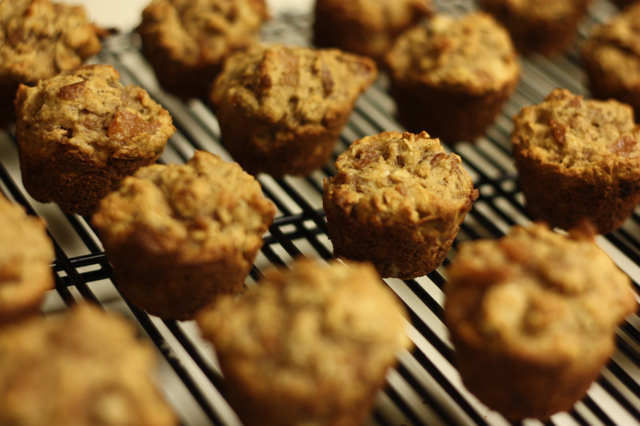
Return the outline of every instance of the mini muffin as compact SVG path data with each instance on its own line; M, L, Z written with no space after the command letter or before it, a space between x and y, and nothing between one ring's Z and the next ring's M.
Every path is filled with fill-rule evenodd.
M0 325L20 320L38 312L46 292L55 286L51 266L55 258L53 245L46 233L46 226L40 219L26 215L24 208L10 202L0 194L0 286Z
M307 175L327 162L342 129L346 123L358 97L376 78L377 68L372 60L333 49L323 50L278 46L254 48L250 52L236 54L227 61L223 72L216 81L211 97L221 128L221 140L234 159L239 162L246 171L253 174L264 172L278 178L285 174Z
M584 44L582 50L582 61L588 77L588 85L594 97L601 99L613 98L629 104L634 108L636 117L640 116L640 2L626 9L610 22L595 27Z
M401 35L386 59L391 79L391 93L397 104L399 120L412 132L425 131L446 141L472 140L484 134L486 127L493 122L503 103L510 95L519 81L520 68L514 48L507 31L489 15L475 12L458 19L442 15L438 15Z
M67 315L50 319L38 318L0 331L0 424L27 426L98 426L178 426L178 421L152 380L156 362L155 353L150 345L137 339L135 329L123 319L87 305L82 305L72 309Z
M474 189L472 180L462 166L460 157L455 154L447 155L438 139L431 139L426 132L416 135L410 133L384 132L355 141L336 161L337 174L324 182L323 206L327 217L328 234L337 257L372 261L382 276L409 279L424 275L436 269L442 263L454 240L465 217L478 197L478 190Z
M51 78L61 72L80 66L84 60L99 53L101 49L100 37L105 32L89 22L83 7L53 3L48 0L2 0L0 6L0 125L6 125L15 118L13 103L20 83L34 85L41 79Z
M398 35L408 28L416 24L420 19L431 14L431 0L316 0L315 9L315 19L313 29L314 44L319 47L336 47L346 51L371 57L381 64L385 55L391 48Z
M546 418L559 411L569 410L585 393L614 349L615 326L637 308L629 279L595 243L592 232L588 227L575 228L566 236L554 233L545 224L535 224L527 228L514 226L506 237L496 241L484 240L460 244L457 256L448 269L449 283L446 287L445 318L456 352L456 363L465 386L483 402L513 421L527 417Z
M548 95L541 104L523 108L513 119L514 125L511 135L513 153L518 171L520 187L525 197L526 207L533 218L544 220L554 227L568 229L576 225L584 218L590 220L600 233L607 233L619 227L632 212L640 200L640 131L635 124L631 107L613 100L605 101L586 100L563 89L556 89Z
M198 150L194 157L184 165L155 165L143 168L124 180L120 189L105 198L93 218L93 222L105 247L106 254L113 266L118 288L137 306L163 318L183 320L191 319L197 310L210 303L221 293L236 294L242 290L244 281L263 242L262 236L273 221L275 208L272 202L264 198L259 183L236 164L225 162L215 155Z
M161 155L169 138L175 131L170 114L150 98L144 89L131 85L123 88L117 71L108 64L82 67L39 82L36 87L20 86L16 102L17 123L16 131L23 182L26 189L32 197L41 202L57 202L64 212L88 215L95 210L100 199L119 186L122 179L139 168L154 163Z
M412 345L404 332L403 307L370 265L332 261L324 266L301 260L290 271L274 270L268 272L258 287L247 292L237 301L227 296L197 316L198 324L205 337L213 342L221 368L227 382L228 399L245 426L355 426L364 423L378 389L384 384L386 370L396 362L395 352Z
M590 0L480 0L480 6L492 15L507 28L518 51L524 54L535 52L550 56L560 54L568 48L577 32L577 23L585 16Z
M153 0L149 6L143 11L142 22L136 30L142 39L143 47L142 52L153 67L160 82L165 89L185 99L194 97L206 99L216 75L220 72L225 59L233 52L246 49L257 42L257 32L259 27L268 17L267 7L264 0Z

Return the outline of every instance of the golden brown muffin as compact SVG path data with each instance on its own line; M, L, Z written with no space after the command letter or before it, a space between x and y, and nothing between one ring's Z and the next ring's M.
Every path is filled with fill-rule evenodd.
M548 95L541 104L525 107L513 118L514 126L511 135L512 147L519 178L520 187L524 193L527 209L533 218L546 221L554 227L568 229L576 225L585 217L597 227L599 233L607 233L619 227L631 213L640 199L640 148L638 144L640 132L633 119L633 111L629 106L612 100L606 102L586 100L563 89L556 89Z
M640 4L635 4L622 12L607 24L602 24L595 27L584 44L582 50L582 61L587 74L589 87L594 97L601 99L613 98L629 104L634 108L636 116L640 116Z
M113 265L118 288L136 305L152 314L168 319L188 320L192 318L196 311L210 303L221 293L236 294L242 290L244 281L263 242L262 236L273 221L275 208L272 202L264 198L259 183L236 164L225 162L215 155L198 150L194 157L184 165L155 165L143 168L124 180L119 190L105 197L93 219L109 260Z
M575 402L583 396L613 350L616 325L637 308L629 279L594 242L592 231L586 227L573 229L568 236L553 233L545 224L536 224L526 228L514 226L506 237L496 241L484 240L460 244L457 256L448 269L450 283L446 286L445 318L456 352L456 363L466 387L491 408L514 420L526 417L545 418L559 411L569 410Z
M272 270L265 274L260 286L246 293L237 301L228 296L198 315L197 321L205 337L213 342L228 388L228 400L246 426L356 426L362 424L368 414L376 393L384 383L386 370L395 363L395 352L412 344L404 332L403 308L391 291L382 283L374 268L367 264L347 263L346 267L335 260L324 266L301 260L290 271Z
M66 316L49 319L39 318L0 331L0 424L20 426L178 426L178 421L152 380L156 362L154 351L150 345L137 339L135 329L123 319L87 305L74 307Z
M447 155L437 139L431 139L426 132L416 135L410 133L385 132L355 141L336 161L337 174L324 182L323 204L327 219L328 232L336 256L356 260L372 261L382 276L409 279L421 276L431 272L441 265L454 240L465 217L478 197L478 190L474 189L472 179L462 167L460 157L455 154Z
M149 6L143 11L142 22L136 31L140 34L143 44L142 52L152 65L159 80L164 88L186 100L193 97L206 99L216 75L220 72L225 59L233 52L246 49L257 42L257 32L259 27L268 17L267 7L264 0L153 0Z
M315 7L315 17L313 29L313 43L319 47L336 47L343 50L373 58L378 64L382 64L384 56L391 48L398 35L408 28L416 24L421 19L431 14L432 0L316 0Z
M53 78L40 81L36 87L20 86L16 103L17 120L16 129L23 183L30 195L40 202L57 202L64 212L87 215L93 212L101 198L118 187L122 179L139 168L154 163L161 155L169 138L175 131L170 114L150 98L144 89L131 85L123 88L117 71L109 65L95 65L64 72Z
M24 208L10 202L0 194L0 325L18 321L38 312L46 292L55 286L51 266L55 258L53 245L46 233L46 226L40 219L26 215Z
M13 104L19 83L34 85L38 80L52 77L63 71L78 67L85 59L99 53L101 49L100 37L105 32L89 22L83 7L54 3L47 0L2 0L0 7L0 126L16 119Z
M221 141L237 162L250 174L267 173L277 178L285 174L306 175L327 163L337 139L349 116L358 97L376 79L377 71L375 63L370 59L342 52L335 49L323 50L278 46L254 48L248 52L236 54L227 61L223 72L216 81L211 97L221 128Z
M520 67L508 32L489 15L475 12L458 19L442 15L438 15L401 35L386 59L391 79L391 93L397 103L399 120L411 131L417 133L423 131L449 142L456 142L460 140L472 140L484 134L486 127L493 122L503 103L510 95L519 81Z
M560 54L568 48L577 32L577 23L585 16L590 0L480 0L480 6L486 11L490 13L507 28L518 51L524 54L535 52L550 56Z

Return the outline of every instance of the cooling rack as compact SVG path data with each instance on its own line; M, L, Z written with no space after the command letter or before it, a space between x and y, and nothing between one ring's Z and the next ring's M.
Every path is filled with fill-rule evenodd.
M51 316L83 298L130 317L140 326L141 335L152 340L162 357L158 375L164 392L185 425L241 425L224 398L225 383L210 345L202 341L193 323L159 320L129 305L114 288L112 270L104 254L102 246L85 218L62 213L56 205L43 205L30 198L22 186L13 132L0 132L0 190L10 198L26 206L28 213L44 217L56 248L55 274L56 288L47 297L42 311ZM398 354L398 366L387 374L387 386L377 396L375 409L366 424L370 426L453 425L506 425L511 424L498 414L490 411L464 389L453 362L453 351L442 317L444 271L440 268L427 276L412 280L385 279L408 308L411 322L406 328L416 348ZM592 3L588 17L580 27L576 46L564 57L551 60L540 56L532 56L522 60L523 73L521 83L487 134L473 143L459 143L455 148L480 191L480 197L467 217L456 241L501 237L512 224L528 223L510 152L511 117L523 106L540 102L554 87L565 87L573 92L588 95L576 47L595 23L606 21L617 10L609 2L601 0ZM318 259L333 258L321 203L322 180L336 172L331 163L307 177L286 177L276 180L266 176L259 177L265 193L278 206L278 214L265 239L265 244L246 282L250 288L270 264L283 265L300 255ZM587 394L570 412L555 415L547 423L553 425L640 425L640 319L632 314L616 332L617 350ZM198 149L209 150L232 160L219 143L219 126L207 106L195 100L185 104L160 90L151 70L140 54L138 41L133 34L110 37L97 61L112 64L121 74L123 84L133 83L145 87L173 116L177 132L170 140L161 162L184 163ZM404 130L394 119L395 106L387 92L384 75L359 100L334 152L334 158L356 139L386 130ZM637 292L640 279L640 209L618 230L597 239L598 243L631 278ZM311 17L285 15L273 20L264 30L264 38L291 44L308 44ZM440 12L460 14L476 8L471 0L443 0L436 3ZM524 425L537 425L540 421L526 420Z

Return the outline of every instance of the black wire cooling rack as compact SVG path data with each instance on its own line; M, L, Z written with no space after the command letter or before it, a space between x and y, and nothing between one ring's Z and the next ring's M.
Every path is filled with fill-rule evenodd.
M54 267L57 289L49 294L44 306L45 313L54 313L84 298L102 305L107 309L121 312L138 322L142 333L155 343L164 360L159 370L159 379L166 395L185 425L241 425L224 398L224 382L211 347L201 340L193 323L159 320L127 304L114 287L112 271L99 241L84 218L62 213L57 206L40 204L29 197L22 186L15 143L11 132L0 132L0 189L10 198L26 206L29 213L43 217L48 223L57 256ZM406 328L415 345L413 352L400 352L398 367L387 374L387 387L378 394L375 409L366 425L504 425L510 423L496 413L489 411L464 389L453 363L453 351L442 318L444 272L441 268L427 276L407 281L392 279L385 280L407 306L411 321ZM587 95L576 47L565 56L552 60L535 55L522 60L522 81L487 134L473 143L459 143L455 148L480 191L480 197L467 217L456 241L501 237L511 224L528 222L511 157L509 137L512 116L523 106L539 102L556 86ZM247 280L247 286L252 286L269 264L284 265L299 255L324 259L332 258L331 246L325 231L325 221L321 203L322 179L335 173L332 163L305 178L291 177L275 180L267 176L259 176L265 193L277 205L279 212L265 239L265 244ZM570 412L555 415L547 423L554 425L640 425L640 319L633 314L617 331L617 350L588 393ZM111 64L119 70L124 84L133 83L144 87L172 113L177 130L160 161L183 163L198 149L215 152L230 160L229 156L219 144L219 127L210 110L198 100L185 104L160 90L151 70L140 54L136 37L129 34L110 38L97 61ZM394 104L387 93L385 79L382 75L378 82L360 98L334 152L334 158L356 139L386 130L404 130L394 119ZM632 279L636 290L640 281L640 210L618 230L596 241ZM263 33L267 39L294 44L308 44L311 16L282 16L269 24ZM617 10L609 2L601 0L593 3L588 17L579 29L578 44L594 24L608 19ZM436 1L440 12L460 14L476 7L471 0ZM532 419L523 424L541 424Z

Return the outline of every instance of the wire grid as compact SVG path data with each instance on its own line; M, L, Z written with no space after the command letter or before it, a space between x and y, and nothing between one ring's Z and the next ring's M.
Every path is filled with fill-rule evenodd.
M149 316L122 299L113 284L113 271L104 254L102 246L85 218L62 213L55 205L43 205L30 198L22 186L13 133L1 132L0 137L0 189L9 197L26 206L29 213L46 218L56 251L55 274L57 292L51 292L44 307L45 312L57 312L83 298L134 318L148 337L154 342L164 359L159 373L165 393L185 425L240 425L239 421L224 399L224 382L211 347L201 340L192 322L168 321ZM366 425L503 425L511 424L498 414L490 411L464 389L453 363L453 351L442 318L444 271L440 268L427 276L412 280L385 279L406 305L411 321L406 328L415 345L415 350L398 354L399 365L387 374L387 387L378 394L375 409ZM540 102L554 87L565 87L576 93L587 94L576 47L565 56L552 60L537 55L524 59L522 81L485 137L479 138L475 144L461 143L454 147L480 191L480 197L468 215L445 266L461 240L501 237L510 225L528 223L510 152L511 116L526 105ZM307 177L287 177L275 180L268 176L259 177L265 193L278 207L278 214L265 239L265 244L247 280L247 286L253 286L268 265L285 265L297 256L325 259L333 258L321 202L322 180L336 172L331 163ZM555 415L546 423L553 425L640 425L640 319L633 314L617 331L617 351L587 394L570 412ZM133 83L145 87L173 116L177 132L171 139L160 162L185 163L197 149L205 149L232 160L219 143L219 127L210 110L198 100L185 104L160 90L151 70L140 54L135 36L124 35L110 39L98 61L112 64L121 72L123 84ZM394 119L395 107L386 90L387 85L383 76L359 100L334 152L333 160L356 139L386 130L404 130ZM640 278L640 212L637 208L632 217L618 230L597 239L598 243L632 279L637 291ZM311 16L282 16L265 29L265 37L293 44L308 44ZM589 18L580 26L580 39L584 38L593 24L607 20L617 9L602 0L591 5ZM436 2L441 12L460 14L476 8L471 0L445 1ZM541 423L528 419L526 425Z

